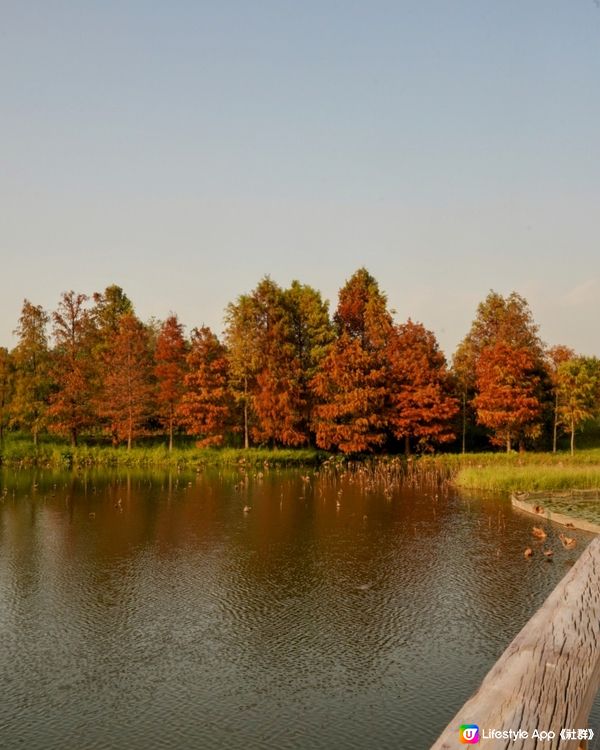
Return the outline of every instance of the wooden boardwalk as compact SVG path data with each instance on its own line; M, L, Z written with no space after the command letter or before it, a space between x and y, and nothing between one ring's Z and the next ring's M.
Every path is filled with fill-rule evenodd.
M576 563L559 583L542 606L521 630L486 676L477 692L467 701L434 744L431 750L456 749L464 746L459 740L459 726L466 724L476 724L481 729L479 747L494 750L555 750L575 750L586 745L575 739L561 739L560 731L564 729L587 729L589 713L600 684L600 536L590 543ZM529 736L514 740L510 738L483 739L483 731L525 730ZM555 733L555 737L545 741L531 737L535 729Z
M511 503L514 508L551 522L571 528L575 528L597 534L600 534L600 525L576 516L563 514L550 510L545 507L545 502L544 495L532 495L531 493L511 494Z

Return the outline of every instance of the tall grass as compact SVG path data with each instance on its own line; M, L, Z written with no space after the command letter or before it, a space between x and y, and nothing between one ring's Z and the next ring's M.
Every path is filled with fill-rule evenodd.
M600 488L600 447L579 451L573 456L566 452L550 453L505 453L439 454L416 457L394 456L365 457L362 461L311 449L213 448L199 449L188 443L169 452L165 444L142 444L130 449L101 445L82 445L74 448L52 436L45 436L37 449L25 435L9 434L0 452L0 465L15 467L72 468L78 469L85 467L195 469L211 466L312 466L322 464L361 468L361 477L366 481L381 481L385 484L454 484L462 488L507 491L522 491Z
M501 491L550 491L574 489L600 489L600 465L556 465L545 463L535 464L529 463L524 465L468 467L461 469L454 479L454 484L462 488Z
M69 468L100 467L159 467L179 469L194 469L206 466L228 466L239 465L254 466L267 464L274 466L302 466L319 464L328 455L313 449L270 449L252 448L247 450L231 448L211 448L199 449L192 446L173 449L170 453L166 446L138 446L128 450L122 447L84 445L75 447L54 442L42 443L36 448L29 442L20 439L7 441L0 451L0 464L5 466L22 467Z

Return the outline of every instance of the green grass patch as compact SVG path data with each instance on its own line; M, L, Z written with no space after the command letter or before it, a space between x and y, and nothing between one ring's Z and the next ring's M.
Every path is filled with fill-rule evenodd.
M147 440L129 449L91 442L74 448L53 435L45 435L36 448L28 436L11 432L0 450L0 465L7 467L35 467L52 469L117 468L145 468L191 470L213 466L217 467L254 466L293 467L314 466L332 458L332 454L314 449L218 448L196 448L192 442L180 444L170 452L165 444ZM405 481L430 483L450 481L461 488L503 491L526 491L600 488L600 447L577 451L572 457L569 452L547 453L538 452L518 453L493 452L464 454L444 453L414 457L384 455L364 458L375 466L394 466ZM343 463L348 460L338 454L333 459Z
M516 491L548 491L578 489L600 489L600 464L566 464L560 465L542 462L538 464L526 463L519 465L488 465L467 467L459 470L454 480L454 484L462 488L511 492Z
M31 442L20 439L8 439L0 452L0 465L12 467L73 468L98 467L114 467L123 468L150 467L180 469L195 469L207 466L257 466L266 464L272 466L305 466L319 464L330 455L314 449L273 449L251 448L247 450L231 448L209 448L201 449L191 446L175 448L170 452L165 445L136 446L129 450L123 447L84 445L74 447L53 441L40 443L36 448Z

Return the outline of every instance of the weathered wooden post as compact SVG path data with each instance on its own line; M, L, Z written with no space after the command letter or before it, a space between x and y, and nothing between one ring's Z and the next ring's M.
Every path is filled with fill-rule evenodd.
M479 747L494 750L521 750L546 749L575 750L584 743L576 739L561 739L561 729L586 729L590 710L600 685L600 538L596 538L586 548L577 562L555 588L545 602L518 634L486 676L477 692L467 701L434 744L431 750L456 749L464 746L459 739L459 726L467 724L479 725L480 738ZM501 736L489 737L491 729L501 732L527 732L527 737ZM544 741L532 736L535 730L555 733Z

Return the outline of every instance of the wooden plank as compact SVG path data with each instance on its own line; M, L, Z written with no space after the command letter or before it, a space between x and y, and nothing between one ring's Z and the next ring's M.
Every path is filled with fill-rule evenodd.
M459 725L476 724L483 730L526 730L528 739L481 739L479 746L491 750L532 750L536 748L568 750L576 750L581 742L560 740L560 730L564 728L587 728L589 712L600 685L600 537L593 540L583 552L580 558L556 587L545 602L518 634L486 676L477 692L467 701L434 744L432 750L456 749L462 746L459 741ZM532 739L534 729L555 732L556 738L545 742ZM511 606L510 602L499 602L499 606Z
M542 498L538 498L534 503L529 500L525 500L513 494L511 497L511 503L513 507L517 509L555 523L569 527L593 533L600 534L600 525L578 517L558 513L547 509Z

